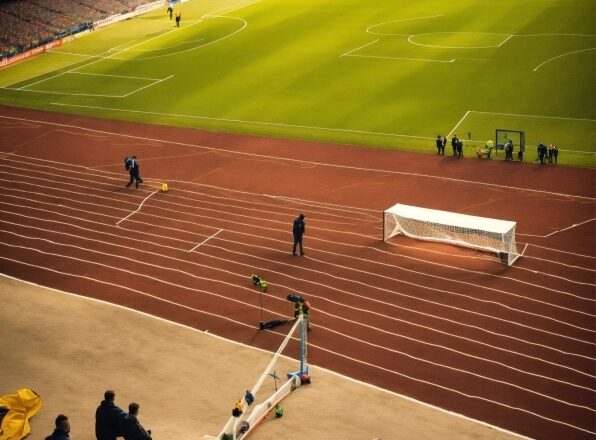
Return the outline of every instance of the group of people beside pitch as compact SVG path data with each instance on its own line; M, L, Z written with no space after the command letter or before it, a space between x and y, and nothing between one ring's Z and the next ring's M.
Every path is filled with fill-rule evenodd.
M555 145L551 144L547 147L541 142L537 148L537 157L535 162L557 164L558 162L559 148ZM477 148L476 153L478 158L487 157L489 160L495 147L493 140L488 140L483 148ZM505 151L505 161L514 161L514 143L510 138L506 143L497 145L501 148ZM453 152L453 157L463 157L463 142L455 134L451 140ZM438 155L444 155L447 138L438 135L435 141ZM524 153L524 148L521 146L517 153L517 161L523 161Z
M123 437L126 440L152 440L151 434L151 430L145 430L138 420L139 405L133 402L129 404L129 411L127 414L115 404L115 392L111 390L107 390L104 394L104 399L96 409L95 424L95 434L97 440L115 440L119 437ZM45 440L70 440L70 421L67 416L60 414L55 421L55 428L53 433L45 438Z

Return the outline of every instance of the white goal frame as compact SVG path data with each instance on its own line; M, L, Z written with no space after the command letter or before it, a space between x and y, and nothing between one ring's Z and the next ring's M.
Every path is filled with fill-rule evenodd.
M520 255L517 250L515 235L516 222L495 219L468 215L401 204L397 204L383 211L383 241L387 240L395 235L402 234L408 237L426 241L441 242L496 253L502 262L510 266Z

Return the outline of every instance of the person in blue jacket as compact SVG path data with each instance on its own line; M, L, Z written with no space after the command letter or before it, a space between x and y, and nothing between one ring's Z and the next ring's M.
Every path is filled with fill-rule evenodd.
M135 155L125 158L125 169L129 172L130 178L129 182L126 186L127 188L136 180L136 187L138 190L139 184L144 182L140 176L139 163Z
M97 440L116 440L117 437L121 436L120 422L125 414L123 410L115 404L115 392L111 390L107 390L104 394L104 399L96 409L96 418L95 431Z
M293 255L295 256L297 255L296 250L298 244L300 248L300 255L303 256L306 254L303 251L302 238L305 232L305 223L304 221L305 215L301 213L293 222L293 235L294 239L293 250Z

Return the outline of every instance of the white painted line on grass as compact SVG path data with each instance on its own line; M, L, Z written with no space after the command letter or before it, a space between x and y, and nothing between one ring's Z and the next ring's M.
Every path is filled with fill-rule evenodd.
M469 109L455 126L449 133L446 137L448 138L451 137L451 136L463 121L468 115L470 113Z
M167 80L173 77L174 77L174 75L170 75L169 77L159 80L156 81L150 84L148 84L144 86L130 92L122 96L123 97L127 97L142 90L155 85L159 83Z
M339 56L341 57L349 55L354 52L359 50L363 48L373 44L379 41L379 39L377 39L369 43L363 45L359 47L345 53Z
M154 191L154 192L147 196L141 203L138 208L127 216L123 218L116 223L116 225L118 225L123 221L127 219L134 214L139 211L147 199L148 199L159 191Z
M213 238L225 229L219 229L218 231L213 234L209 237L204 240L200 243L198 244L188 251L188 252L192 252L197 248L212 238Z
M533 71L535 72L544 65L559 58L560 58L573 54L592 50L596 50L596 48L587 48L589 49L584 49L568 52L551 58L545 61L534 68Z
M595 119L578 118L562 117L552 116L532 115L522 114L504 113L496 112L482 111L478 111L470 110L469 113L490 114L494 115L509 116L523 117L534 118L542 118L549 119L564 120L585 121L592 122L596 122Z
M295 124L287 124L270 122L254 121L234 119L178 114L137 110L83 105L52 102L51 105L111 111L114 112L124 112L172 117L215 121L240 123L257 125L304 129L326 131L330 131L370 135L374 135L392 137L401 137L413 139L420 139L425 140L436 139L433 137L418 136L392 133L375 132L359 130L323 127L299 125Z
M364 55L360 55L354 54L356 55L345 55L352 57L375 58L383 59L400 60L412 61L433 62L448 63L452 63L457 59L445 60L429 59L417 58L395 57L384 56Z

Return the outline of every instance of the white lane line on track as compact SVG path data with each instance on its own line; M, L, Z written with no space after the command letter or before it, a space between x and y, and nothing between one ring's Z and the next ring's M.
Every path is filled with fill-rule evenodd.
M219 230L198 244L188 251L188 252L192 252L200 246L216 236L225 229L219 229Z
M127 219L134 214L139 211L145 202L145 201L158 192L160 191L156 190L145 198L141 203L137 209L128 215L117 222L116 225L117 226L123 221Z

